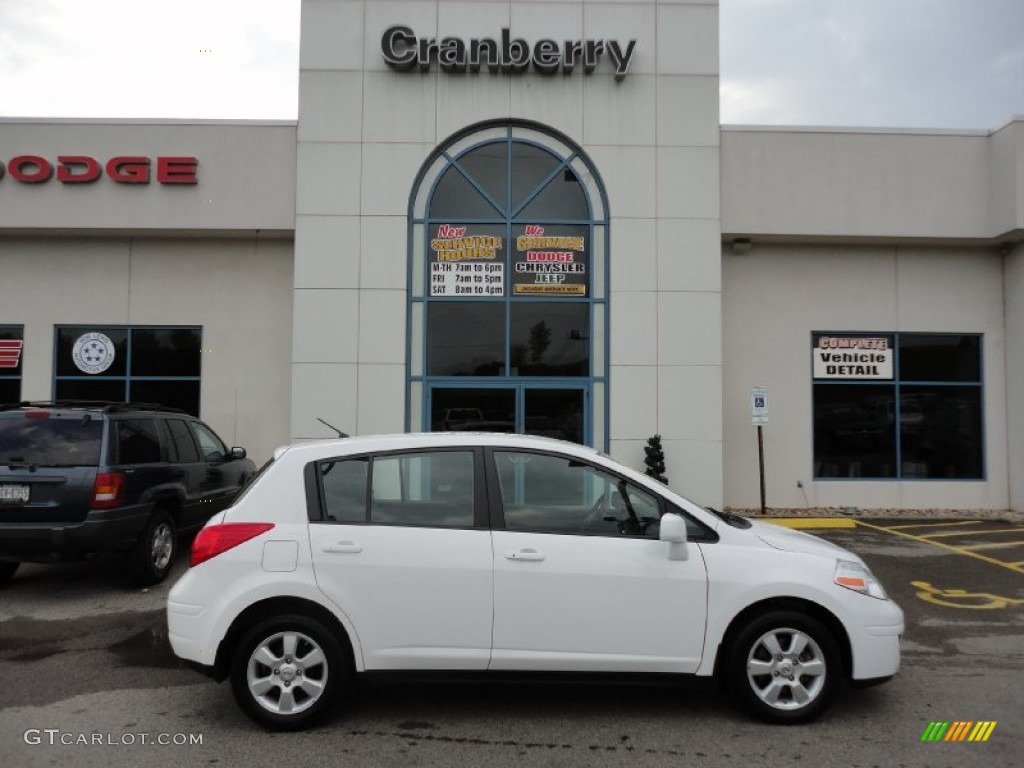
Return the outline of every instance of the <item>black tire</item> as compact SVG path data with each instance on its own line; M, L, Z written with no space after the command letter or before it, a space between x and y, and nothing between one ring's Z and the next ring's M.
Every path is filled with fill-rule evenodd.
M0 561L0 588L12 580L14 575L20 566L20 562Z
M780 724L796 724L812 721L827 709L839 688L843 674L841 658L835 638L821 623L808 615L792 611L775 611L756 617L741 630L729 650L724 671L725 684L730 695L735 701L763 721ZM770 647L779 651L771 654Z
M345 640L339 638L319 620L303 615L295 614L275 617L262 621L246 632L235 648L230 667L231 686L235 699L245 714L256 723L270 730L296 730L310 726L328 713L340 692L348 690L353 675L350 654L346 652ZM288 653L286 638L292 638L292 652ZM289 713L281 710L290 706L295 708ZM261 659L255 655L261 650Z
M159 583L165 579L172 567L177 550L177 528L171 515L162 507L157 507L152 512L145 528L139 539L128 554L128 572L133 582L141 586L147 586Z

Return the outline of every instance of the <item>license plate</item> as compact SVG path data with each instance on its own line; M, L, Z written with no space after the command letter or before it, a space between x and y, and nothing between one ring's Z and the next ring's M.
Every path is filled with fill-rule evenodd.
M5 485L0 485L0 504L7 504L28 503L30 494L29 485L19 485L7 484Z

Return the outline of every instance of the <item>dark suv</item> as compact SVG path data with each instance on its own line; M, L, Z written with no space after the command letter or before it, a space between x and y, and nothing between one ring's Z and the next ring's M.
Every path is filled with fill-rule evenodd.
M154 584L164 579L171 568L179 535L200 529L211 516L228 507L255 469L242 447L227 448L217 435L200 420L184 412L155 405L82 402L35 402L0 406L0 585L11 579L20 562L48 562L86 557L103 552L126 552L130 576L139 584Z

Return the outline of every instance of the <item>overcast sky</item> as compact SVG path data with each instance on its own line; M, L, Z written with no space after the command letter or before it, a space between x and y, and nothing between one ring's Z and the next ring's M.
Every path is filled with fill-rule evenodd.
M994 129L1024 111L1024 0L721 0L721 121L732 124ZM0 116L293 119L296 115L300 0L0 0Z

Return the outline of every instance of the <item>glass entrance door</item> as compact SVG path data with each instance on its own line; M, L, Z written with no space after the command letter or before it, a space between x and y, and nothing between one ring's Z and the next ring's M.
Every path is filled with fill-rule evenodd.
M589 437L586 433L587 405L586 386L566 386L554 388L548 386L521 384L511 387L506 385L484 386L454 386L440 384L430 387L429 418L428 429L432 431L478 431L527 434L550 437L585 444Z

